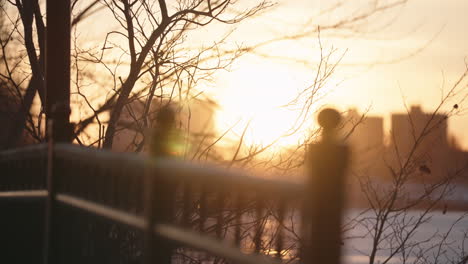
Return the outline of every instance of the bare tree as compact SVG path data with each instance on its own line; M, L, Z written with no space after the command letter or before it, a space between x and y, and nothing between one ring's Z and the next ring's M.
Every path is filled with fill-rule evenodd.
M245 53L255 53L266 58L261 48L278 41L320 36L320 32L358 32L373 18L384 11L403 5L406 1L374 1L370 4L365 3L353 13L325 23L317 22L328 13L340 12L343 2L321 11L298 30L273 39L261 40L251 46L237 46L227 45L229 32L209 45L200 46L188 45L187 39L201 27L216 23L236 24L269 8L271 4L262 0L249 8L239 11L234 1L184 1L168 4L164 0L149 4L145 1L89 1L74 1L72 5L74 16L72 24L74 28L72 60L72 89L74 109L72 119L76 122L75 139L80 144L111 148L115 135L125 128L134 130L131 150L141 151L145 143L146 131L151 125L151 114L164 104L175 101L185 110L184 132L190 126L191 116L190 102L204 102L213 107L216 103L204 96L201 86L205 82L209 81L217 70L228 68L232 61ZM36 89L43 99L43 63L40 58L43 51L44 26L40 5L35 1L2 1L2 13L7 25L3 40L3 70L2 77L13 85L17 91L15 95L23 103L17 119L28 114L28 122L16 120L14 134L19 135L24 125L37 141L41 141L44 135L41 101L34 111L30 110ZM328 52L320 45L320 59L313 84L302 91L288 106L304 109L296 123L286 134L294 134L309 116L312 106L343 55L335 50ZM96 12L107 12L109 22L116 26L105 35L103 43L98 46L80 42L80 23L94 18L87 15ZM191 145L200 145L201 149L194 150L193 158L199 159L208 155L219 156L214 148L225 133L216 135L211 131L205 131L205 135L186 133L186 138L199 138ZM238 147L234 147L230 163L244 164L276 143L277 139L266 146L251 146L246 149L245 143L240 137ZM129 112L131 121L122 123L122 112ZM18 47L24 47L21 59L12 51ZM133 109L137 103L143 109ZM23 63L26 56L30 63ZM331 59L332 54L338 57Z
M170 2L162 0L156 1L102 0L80 6L79 1L74 1L73 72L73 94L77 125L75 130L77 143L111 149L120 130L129 129L135 132L129 150L140 151L147 142L145 131L152 125L152 116L165 105L176 101L187 122L181 124L183 131L190 131L192 120L190 102L197 101L215 107L216 103L205 97L199 85L209 80L216 71L228 68L233 61L244 53L255 53L267 59L276 55L262 53L261 48L277 41L296 40L306 37L318 38L320 55L309 87L305 87L286 107L300 108L300 115L288 132L266 145L246 145L244 140L248 125L235 141L227 159L220 155L216 146L229 130L216 134L210 130L199 134L187 133L184 139L196 146L187 158L197 160L221 160L226 167L238 166L270 170L280 174L290 173L302 168L307 145L316 139L317 131L311 131L308 137L289 149L270 156L261 156L282 137L296 133L306 125L316 104L323 98L321 92L343 57L345 53L323 47L320 37L322 33L345 35L360 33L368 21L383 12L402 5L407 1L371 1L367 7L327 23L316 23L314 16L301 30L246 46L231 48L222 45L228 40L229 33L205 46L195 47L186 44L189 35L202 27L215 23L230 24L239 23L270 7L270 3L263 1L244 11L235 11L235 1L223 0L198 0ZM421 143L440 121L432 119L419 133L413 135L415 139L409 155L401 156L396 148L397 165L389 164L391 184L387 189L380 189L371 176L359 175L359 185L367 200L370 209L349 220L344 230L360 227L368 231L363 235L372 240L372 245L364 254L369 257L369 263L389 262L397 258L406 263L438 262L450 250L456 251L458 259L449 260L455 263L465 263L467 258L463 245L457 249L447 236L453 229L414 241L415 236L420 227L429 221L434 208L450 191L450 185L463 171L464 167L441 179L424 185L424 192L415 198L409 199L405 187L417 174L421 174L418 153ZM10 142L15 145L24 128L38 142L44 139L42 106L44 96L43 73L44 29L43 14L37 0L0 1L1 45L0 84L14 100L16 114ZM108 13L117 29L107 32L99 46L89 47L80 42L80 26L86 11L96 7ZM291 255L289 261L296 260L300 238L294 212L290 212L289 224L281 227L290 233L290 244L285 254ZM465 88L466 72L443 99L433 116L457 94L460 88ZM243 236L248 237L253 228L277 217L277 212L273 209L258 223L252 223L244 229ZM275 232L271 230L271 235L264 244L263 252L270 251ZM337 10L344 4L341 2L322 12L319 17ZM35 94L39 95L39 112L31 111ZM413 208L423 208L415 218L409 214ZM387 254L384 260L376 259L382 250ZM446 115L457 113L454 106ZM233 221L226 221L226 226L233 225ZM122 119L128 113L128 122Z
M466 259L465 235L459 236L457 241L450 237L454 234L454 227L462 221L466 221L466 214L460 213L458 218L454 219L449 228L445 230L432 229L429 233L421 234L422 230L430 223L435 214L445 214L447 210L447 201L453 193L455 186L466 182L466 177L468 161L464 158L459 159L455 153L451 153L438 146L436 140L448 141L444 138L440 138L439 132L446 124L448 118L459 113L459 108L463 103L466 97L466 85L467 68L448 90L442 98L441 102L423 123L415 124L422 120L413 120L408 110L408 119L412 131L406 136L412 144L408 145L403 149L394 135L391 152L385 157L387 170L386 176L358 174L359 188L364 195L369 211L361 214L353 220L356 225L365 230L363 237L372 240L371 247L361 253L369 257L369 263L388 263L397 260L403 263L464 263ZM415 190L415 184L419 186L419 190ZM382 186L382 178L386 184ZM443 170L436 169L443 166Z

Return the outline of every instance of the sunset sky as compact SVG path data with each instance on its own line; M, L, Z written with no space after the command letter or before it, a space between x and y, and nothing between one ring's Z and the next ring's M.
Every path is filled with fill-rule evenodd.
M336 49L329 62L333 64L343 57L324 88L325 97L313 106L331 105L343 111L354 107L361 111L370 109L369 114L384 116L386 129L390 129L389 118L391 112L404 112L404 105L420 104L424 110L430 111L439 104L442 96L464 72L468 54L468 36L465 29L468 24L468 0L411 0L402 6L377 14L360 24L360 33L343 30L321 31L320 39L324 53ZM318 34L314 33L308 37L294 40L276 42L258 50L263 56L248 54L237 60L229 70L216 73L213 83L201 88L218 102L221 107L217 114L217 126L222 131L240 120L239 128L251 120L250 141L259 142L272 140L293 124L297 112L279 107L290 102L299 91L312 84L320 55ZM254 18L248 19L237 26L227 41L233 45L247 46L267 40L311 30L368 8L371 1L343 1L343 5L334 12L328 12L321 16L317 14L335 5L335 1L301 0L279 0L276 5ZM449 121L449 133L455 135L463 147L468 149L468 120L466 103L458 103L466 92L446 103L444 110L448 110L456 103L460 104L459 114ZM212 42L220 38L229 29L224 25L215 24L200 29L188 39L195 45ZM89 39L99 36L99 42L112 23L94 28L94 20L113 20L103 11L84 23L80 28L90 28ZM253 6L254 1L240 1L241 7ZM299 135L284 141L291 144L300 139ZM468 90L466 80L461 86Z
M390 125L388 119L391 112L404 112L404 101L407 105L420 104L426 112L434 109L440 102L443 92L448 90L464 71L468 53L468 36L465 29L468 24L468 1L458 0L443 1L433 0L415 0L393 10L377 16L372 20L387 26L375 32L358 35L348 34L345 39L338 36L331 36L324 32L321 37L324 49L337 48L337 54L345 52L344 58L329 82L330 93L321 103L332 105L344 111L351 106L361 110L370 109L369 115L380 115L386 117L386 130ZM216 87L225 89L218 96L226 108L227 115L245 114L254 112L266 104L279 105L286 103L295 92L312 81L318 52L318 41L316 37L298 41L289 41L273 45L267 51L273 56L286 57L310 61L310 66L283 59L269 59L249 55L242 58L234 66L232 72L222 74ZM261 38L272 37L299 29L301 24L315 12L317 7L326 8L320 1L297 0L293 1L280 1L275 9L256 19L254 23L248 22L237 28L235 35L238 41L254 42ZM455 135L464 147L468 149L468 118L465 104L461 103L459 115L449 120L449 132ZM279 121L288 118L287 114L282 114L277 110L270 113L271 123L263 126L270 130L277 126ZM444 110L450 109L461 97L449 101ZM336 18L332 17L319 18L325 23ZM352 5L343 10L353 10ZM466 80L461 87L466 87ZM361 1L347 1L356 3Z

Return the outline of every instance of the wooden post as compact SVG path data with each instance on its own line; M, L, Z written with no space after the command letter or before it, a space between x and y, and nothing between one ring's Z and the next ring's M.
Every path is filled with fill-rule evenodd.
M56 262L54 254L55 248L57 244L55 232L58 230L55 208L54 152L53 145L56 142L71 142L73 129L69 121L70 111L70 23L71 17L70 0L47 0L46 5L47 21L45 62L46 66L45 74L46 84L46 101L45 108L47 120L48 149L47 184L48 194L46 204L46 214L44 244L44 264Z
M170 143L171 133L175 124L175 115L172 109L167 107L160 110L157 117L157 125L152 134L150 149L151 159L145 175L145 189L144 193L145 209L145 215L147 223L147 229L145 230L144 247L144 264L155 264L153 263L167 264L171 263L172 253L172 245L163 239L154 235L154 227L156 223L167 223L172 220L174 201L174 183L157 174L162 172L155 170L152 162L156 161L154 158L168 157L170 154Z
M336 129L340 122L340 115L336 110L330 109L325 109L318 115L318 122L323 129L322 140L318 143L310 146L308 157L309 172L308 185L308 193L305 202L305 209L303 221L304 242L302 250L303 263L330 264L339 264L341 256L341 227L344 205L344 190L345 170L348 164L349 152L348 148L340 143L336 136Z
M70 108L70 15L70 0L47 0L46 5L47 20L46 43L46 58L45 62L46 66L46 113L47 119L54 119L54 132L52 134L56 142L70 142L70 132L71 127L69 122Z
M53 127L53 120L48 120L48 127L52 128L48 132L47 165L47 175L46 179L47 189L48 193L47 194L45 208L45 217L44 240L43 263L46 264L57 263L55 252L57 243L58 242L54 240L57 238L56 233L59 228L55 225L59 223L58 222L55 216L56 214L56 193L54 175L55 168L54 167L54 159L55 155L54 150L54 140L52 134L54 130Z

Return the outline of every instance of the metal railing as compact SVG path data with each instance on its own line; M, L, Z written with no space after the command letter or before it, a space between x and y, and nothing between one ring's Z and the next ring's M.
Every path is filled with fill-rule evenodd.
M12 231L3 238L2 248L21 247L21 243L8 243L8 239L24 235L13 230L20 230L25 223L23 218L16 224L17 218L28 216L11 213L11 207L16 206L22 210L35 210L36 218L29 221L43 224L45 228L37 231L39 238L29 243L29 250L43 258L45 263L169 263L175 260L176 251L191 259L195 251L211 254L213 264L223 260L232 263L274 263L278 262L327 263L338 263L340 255L340 228L343 199L343 178L347 157L347 148L337 143L332 136L337 123L335 113L324 112L321 123L324 129L323 140L309 149L310 177L305 185L253 177L241 171L229 170L211 166L204 166L168 158L158 158L148 159L134 154L116 153L64 144L39 145L0 153L0 203L2 214L10 218L10 222L1 224L0 229ZM119 244L127 243L126 251L131 247L133 258L114 260L108 255L116 252L106 248L110 237L122 235ZM291 253L292 243L286 232L295 234L294 243L300 242L300 251ZM287 221L299 221L301 228L292 230ZM37 204L26 207L17 201L32 200ZM301 215L293 219L293 211ZM93 250L89 243L95 243ZM28 251L22 247L19 252ZM90 256L84 259L79 256Z

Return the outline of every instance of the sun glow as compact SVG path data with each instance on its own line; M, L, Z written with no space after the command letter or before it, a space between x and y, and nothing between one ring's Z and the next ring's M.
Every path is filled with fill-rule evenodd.
M296 97L300 90L306 84L305 80L301 80L298 73L283 65L270 65L267 63L253 63L243 65L238 69L226 75L223 79L223 90L216 96L221 107L217 114L216 120L217 127L220 133L230 130L233 137L238 139L244 132L244 142L249 145L266 145L277 141L278 145L283 146L294 144L301 140L305 134L303 130L291 135L286 136L294 126L300 112L284 106Z

